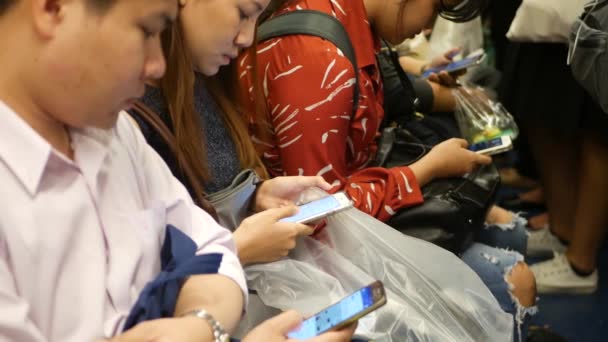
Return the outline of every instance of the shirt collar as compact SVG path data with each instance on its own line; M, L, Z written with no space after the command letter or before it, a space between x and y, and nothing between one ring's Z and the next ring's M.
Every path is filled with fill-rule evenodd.
M53 149L51 145L32 128L13 110L0 100L0 115L3 121L0 127L0 161L5 163L32 196L36 194L45 171L51 160L59 161L71 166L80 168L85 175L91 176L90 181L94 181L103 164L103 162L108 154L112 135L115 129L105 130L89 128L83 129L71 129L72 147L74 149L75 163L68 160Z
M45 140L16 113L0 100L0 115L2 118L2 124L0 124L0 158L15 175L27 190L33 195L35 194L50 156L52 149L49 143Z

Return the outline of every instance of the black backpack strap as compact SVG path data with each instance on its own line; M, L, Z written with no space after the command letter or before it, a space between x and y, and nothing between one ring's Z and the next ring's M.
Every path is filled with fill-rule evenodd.
M258 27L257 34L257 43L273 38L290 35L305 35L316 36L328 40L338 47L350 61L353 67L355 75L355 83L353 93L353 117L358 107L359 97L359 86L358 69L355 52L348 34L340 21L334 17L323 12L312 10L298 10L277 16L264 22Z
M399 63L399 57L396 51L392 48L388 42L381 40L382 48L377 58L385 86L385 115L382 127L388 127L390 122L393 121L401 125L406 121L413 118L418 107L420 101L417 97L413 84ZM396 113L388 107L390 100L388 96L396 97L400 101L410 101L412 106L406 108L408 112L402 113L403 112ZM387 77L390 77L392 82L396 82L394 74L398 80L398 84L391 84L394 88L392 93L387 93L387 88L389 84Z

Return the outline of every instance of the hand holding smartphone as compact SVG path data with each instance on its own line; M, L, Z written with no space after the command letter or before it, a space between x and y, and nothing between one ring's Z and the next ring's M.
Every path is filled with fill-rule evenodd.
M444 71L451 73L481 64L486 56L485 52L480 54L476 55L462 59L458 61L455 61L443 66L439 67L433 67L426 70L422 75L422 77L427 78L433 73L437 74Z
M287 337L295 339L308 339L319 335L330 330L337 329L347 326L375 310L386 304L386 296L383 285L379 280L357 291L302 322L299 328L289 333Z
M351 207L352 207L352 202L344 192L339 192L332 195L299 206L299 212L295 215L281 219L280 221L286 222L307 223L315 221Z

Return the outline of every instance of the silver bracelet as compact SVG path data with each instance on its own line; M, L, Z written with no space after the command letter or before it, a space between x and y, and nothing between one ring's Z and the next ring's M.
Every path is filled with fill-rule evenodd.
M211 328L214 338L214 342L230 342L230 336L216 319L204 309L198 309L186 313L180 316L182 317L187 316L194 316L204 320L208 323Z

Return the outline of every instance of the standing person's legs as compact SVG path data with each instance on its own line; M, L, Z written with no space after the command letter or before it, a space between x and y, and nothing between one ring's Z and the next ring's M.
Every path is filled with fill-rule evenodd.
M570 243L565 254L556 254L553 259L531 266L538 279L539 293L589 293L597 290L598 276L596 269L597 261L597 255L604 239L608 222L608 215L606 211L608 204L608 179L606 175L608 171L608 151L604 144L596 142L592 137L585 137L582 144L580 164L580 174L577 180L579 187L579 194L571 205L575 208L574 219L574 226L570 236Z
M574 233L571 238L566 254L570 263L582 272L589 273L596 269L597 254L603 242L608 222L608 148L590 137L584 139L582 151L581 166L581 175L579 179L580 189L576 209Z
M545 195L546 204L549 216L548 228L531 231L528 240L527 256L549 256L556 252L564 252L566 248L565 241L569 241L575 224L575 202L578 197L579 189L580 165L580 142L574 133L560 135L554 130L537 126L528 128L530 146L536 161L538 170Z
M572 217L573 221L569 236L563 235L558 230L554 231L559 236L571 242L564 253L556 253L553 259L531 267L537 278L540 293L589 293L595 291L598 283L597 264L597 256L604 240L608 222L608 214L606 210L608 203L608 143L605 133L608 128L608 117L589 97L584 96L581 105L581 125L579 129L580 138L578 146L580 153L577 165L578 169L578 177L561 180L563 185L575 181L578 189L577 194L571 201L571 205L574 210ZM569 162L564 160L564 164Z
M551 130L537 127L529 127L530 134L529 139L538 168L545 195L549 216L549 225L552 232L562 239L569 241L574 223L575 207L573 201L577 198L579 190L578 186L580 155L580 141L574 136L559 135Z

